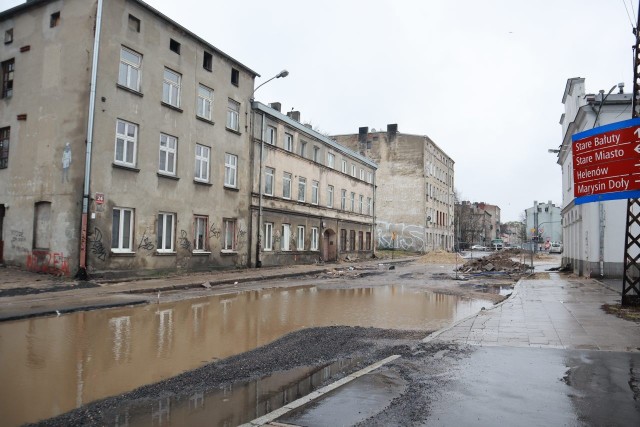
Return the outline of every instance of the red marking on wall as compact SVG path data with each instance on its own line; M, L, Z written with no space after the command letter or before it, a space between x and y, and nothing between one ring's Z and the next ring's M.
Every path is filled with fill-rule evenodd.
M58 276L70 276L70 271L67 258L65 257L63 253L51 252L44 250L33 250L27 257L26 267L29 271L41 273L52 274Z

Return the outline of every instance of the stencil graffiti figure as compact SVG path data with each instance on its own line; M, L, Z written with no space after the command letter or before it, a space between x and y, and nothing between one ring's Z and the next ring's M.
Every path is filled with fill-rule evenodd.
M69 178L68 176L69 170L72 160L72 154L70 144L71 143L67 142L63 151L62 158L62 182L69 182Z

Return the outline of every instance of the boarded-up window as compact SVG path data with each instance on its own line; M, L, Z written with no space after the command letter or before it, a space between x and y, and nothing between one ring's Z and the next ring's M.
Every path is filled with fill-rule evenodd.
M35 206L34 233L34 248L41 249L49 249L50 245L51 227L51 202L37 202Z

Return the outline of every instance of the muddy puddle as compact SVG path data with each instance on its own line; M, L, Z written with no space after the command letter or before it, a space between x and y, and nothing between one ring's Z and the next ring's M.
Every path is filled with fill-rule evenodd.
M143 306L74 313L57 317L28 319L0 324L0 410L3 425L11 426L53 417L98 399L123 393L220 359L265 345L290 332L309 327L339 325L420 330L435 330L490 305L490 301L463 299L457 296L437 294L397 285L371 288L329 289L307 286L258 290ZM126 415L128 425L154 425L151 415L139 424L130 422L138 418L133 411ZM246 391L232 398L250 402L255 393ZM165 402L158 401L155 418L162 417ZM199 406L202 399L196 395L187 405ZM123 425L119 420L114 420L114 425Z

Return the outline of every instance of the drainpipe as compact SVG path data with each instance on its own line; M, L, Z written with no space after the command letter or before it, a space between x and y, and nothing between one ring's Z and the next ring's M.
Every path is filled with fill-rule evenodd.
M87 129L84 184L82 206L81 233L79 261L79 269L75 277L82 280L88 279L87 266L87 247L88 213L90 190L91 162L95 107L98 58L100 43L100 39L102 15L102 8L103 0L98 0L96 16L96 26L94 40L91 77L89 107Z
M258 231L257 229L256 252L256 260L255 267L259 269L262 265L261 256L261 242L262 220L263 189L262 183L263 169L264 135L264 111L261 115L260 140L260 144L259 175L259 206L257 222ZM250 138L253 139L253 134Z
M598 202L599 214L599 259L600 277L604 277L604 248L605 228L604 207L602 202Z
M376 180L377 168L373 172L373 189L372 212L372 236L371 240L373 255L374 259L376 255L376 245L377 247L376 238L376 204L377 206L376 199L376 191L377 187Z

